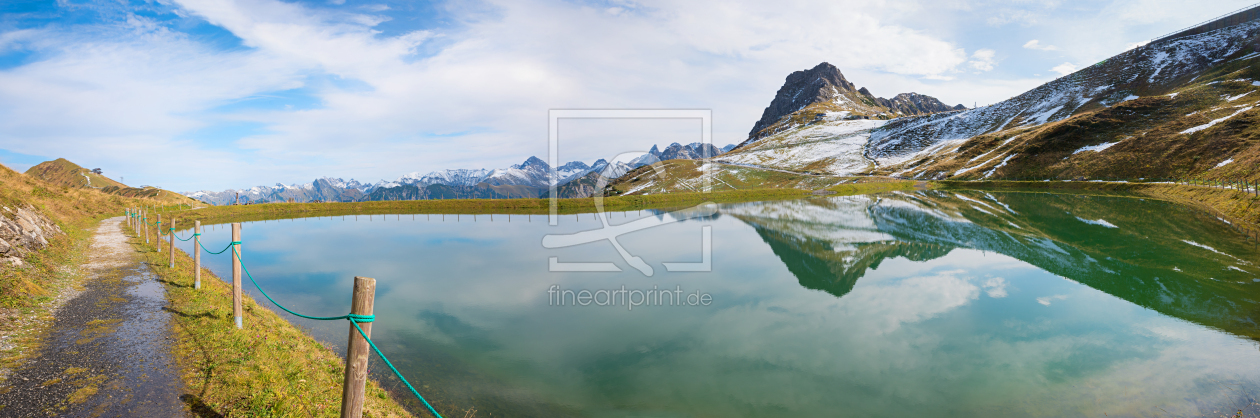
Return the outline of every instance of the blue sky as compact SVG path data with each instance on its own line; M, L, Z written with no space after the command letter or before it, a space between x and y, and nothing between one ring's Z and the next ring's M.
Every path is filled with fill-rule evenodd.
M308 182L321 175L372 181L449 168L498 168L546 154L548 108L712 108L715 144L740 143L788 74L827 61L839 67L849 80L884 98L911 91L970 106L1000 101L1156 37L1251 4L1230 0L1000 1L942 0L872 1L563 1L471 1L79 0L45 1L9 0L0 4L0 162L21 171L45 159L63 157L136 185L149 184L179 191L218 190L264 184ZM672 142L691 142L697 127L670 121L621 122L576 124L564 140L561 159L585 161Z

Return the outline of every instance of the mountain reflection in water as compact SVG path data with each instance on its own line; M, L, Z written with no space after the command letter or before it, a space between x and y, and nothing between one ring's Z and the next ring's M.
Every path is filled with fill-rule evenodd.
M1202 324L1254 339L1260 338L1260 295L1257 291L1257 247L1241 238L1225 221L1214 219L1200 211L1159 201L1132 197L1105 197L1040 193L964 191L924 191L731 205L721 211L752 226L804 287L843 297L869 269L877 268L884 260L897 257L920 262L942 257L959 247L1003 254L1163 314Z

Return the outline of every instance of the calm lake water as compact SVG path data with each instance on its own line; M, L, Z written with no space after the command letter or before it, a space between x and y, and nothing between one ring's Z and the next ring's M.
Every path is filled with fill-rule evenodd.
M458 418L473 407L477 416L544 417L1095 416L1231 416L1260 394L1260 255L1255 244L1221 220L1197 210L1151 200L1038 193L929 191L717 206L717 212L673 223L673 214L612 212L611 224L662 224L619 236L618 243L653 269L650 277L628 263L607 240L548 250L543 236L602 228L592 214L560 216L558 226L549 226L544 216L470 215L367 215L245 223L243 227L243 262L273 298L311 316L346 314L354 275L378 279L374 339L429 400ZM309 321L282 314L332 346L344 351L347 323ZM668 272L663 262L700 263L704 258L705 225L711 228L711 272ZM613 263L621 272L551 272L551 257L559 263ZM218 251L231 239L223 225L203 233L205 247ZM205 264L230 280L229 257L205 255ZM591 292L586 306L577 303L582 290ZM247 293L266 303L251 286Z

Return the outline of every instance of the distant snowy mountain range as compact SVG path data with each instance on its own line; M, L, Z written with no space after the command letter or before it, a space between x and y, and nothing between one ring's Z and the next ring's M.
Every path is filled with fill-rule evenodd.
M473 198L537 198L549 189L551 166L539 158L531 156L522 163L499 169L449 169L425 173L417 172L409 173L395 180L370 183L327 177L316 179L310 183L285 185L278 183L273 186L257 186L245 189L231 189L217 192L209 191L183 192L186 196L216 205L231 204L239 195L241 202L314 201L353 202L357 201ZM629 170L660 161L675 159L696 159L716 156L734 148L734 144L719 148L709 144L695 143L684 145L672 143L662 151L655 145L646 153L629 161L617 161L610 163L602 158L589 165L580 161L573 161L556 167L556 184L561 185L595 172L612 179L619 177Z

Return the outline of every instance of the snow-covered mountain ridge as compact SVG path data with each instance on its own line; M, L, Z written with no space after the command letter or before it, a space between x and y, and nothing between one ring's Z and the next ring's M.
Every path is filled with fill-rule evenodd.
M1040 86L1018 96L990 106L934 115L898 118L872 135L869 155L886 164L900 162L898 158L925 149L943 141L965 139L1002 130L1031 127L1065 119L1080 113L1107 107L1143 96L1164 94L1189 75L1196 74L1253 45L1249 41L1256 37L1260 22L1250 22L1209 33L1136 48Z
M881 167L873 172L920 178L967 178L1020 177L1046 178L1111 177L1150 178L1204 176L1253 176L1223 161L1260 163L1260 149L1238 129L1258 116L1251 110L1260 104L1252 93L1260 88L1260 21L1251 21L1204 33L1176 38L1135 48L1002 102L975 109L894 120L872 133L866 155Z
M795 187L817 187L820 178L831 178L834 185L850 175L887 175L925 179L1031 178L1036 179L1121 178L1218 178L1260 180L1260 148L1251 129L1260 121L1260 20L1155 42L1123 53L999 103L975 109L955 110L883 120L856 119L853 111L820 111L808 106L785 117L715 161L710 171L694 169L684 164L665 165L671 181L641 188L629 187L622 192L647 193L685 192L696 179L711 178L718 190L756 187L756 178L772 179L778 185L794 184L780 176L767 176L767 172L797 173Z
M233 189L217 192L209 191L185 192L185 196L218 205L233 203L239 194L241 202L308 201L328 201L339 202L392 199L402 196L413 199L461 197L536 197L550 186L551 166L537 157L530 157L523 162L499 169L447 169L426 173L412 172L393 180L382 180L375 183L365 183L352 179L322 177L310 183L285 185L278 183L273 186L257 186L245 189ZM694 143L685 145L672 143L663 152L655 145L643 156L628 162L616 162L610 165L603 158L589 165L580 161L573 161L556 167L555 178L558 186L596 171L614 179L635 168L662 160L707 158L734 148L733 144L719 149L709 144ZM431 186L450 186L440 192L428 193L420 191ZM408 188L408 191L391 191L398 188Z

